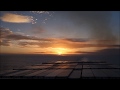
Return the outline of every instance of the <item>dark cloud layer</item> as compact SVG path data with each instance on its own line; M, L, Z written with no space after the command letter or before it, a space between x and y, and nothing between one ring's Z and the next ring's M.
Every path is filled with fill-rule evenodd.
M89 39L79 38L66 38L63 40L66 40L72 42L85 42L89 41Z

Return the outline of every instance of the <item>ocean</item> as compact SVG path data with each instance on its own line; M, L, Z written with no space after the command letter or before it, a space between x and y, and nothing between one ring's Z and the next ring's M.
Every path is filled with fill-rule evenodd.
M92 60L96 61L94 60L98 61L97 60L101 61L105 61L110 64L119 65L120 65L120 60L119 55L115 56L116 55L112 56L99 56L93 55L95 56L91 55L65 55L61 56L57 55L46 55L32 54L34 55L29 54L25 55L27 54L0 54L0 71L8 70L13 69L19 68L30 65L39 64L45 62L55 61L60 60L82 60L82 58L87 58L87 59L92 61Z
M32 54L34 55L28 54L23 55L25 54L1 54L0 57L0 71L12 69L18 68L30 65L39 64L45 62L55 61L60 60L75 60L79 57L77 56L65 56L51 55L44 55Z

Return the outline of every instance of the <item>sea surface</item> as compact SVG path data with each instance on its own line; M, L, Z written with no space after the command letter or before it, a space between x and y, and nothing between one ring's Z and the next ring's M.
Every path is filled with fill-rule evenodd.
M82 60L83 58L87 58L87 59L92 61L92 60L96 61L94 60L98 61L97 60L101 61L105 61L110 64L119 65L120 65L120 60L119 56L97 56L81 55L65 55L61 56L57 55L46 55L32 54L34 55L28 54L26 55L22 54L16 55L18 54L0 54L0 71L8 70L12 69L19 68L30 65L39 64L45 62L55 61L60 60Z
M28 54L27 55L21 54L9 54L11 55L7 54L1 54L0 57L0 71L12 69L18 68L30 65L39 64L45 62L55 61L60 60L76 60L78 56L65 56L51 55L41 55L35 54L37 55L33 54L34 55Z

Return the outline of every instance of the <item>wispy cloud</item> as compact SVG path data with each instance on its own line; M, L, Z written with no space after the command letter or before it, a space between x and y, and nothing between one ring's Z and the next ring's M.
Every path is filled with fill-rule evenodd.
M37 53L40 54L41 53L42 54L46 54L46 52L33 52L37 54Z
M0 20L4 21L4 22L17 23L28 23L32 22L32 17L30 16L26 16L14 14L10 13L8 13L4 14L1 18L0 16Z
M80 54L78 53L83 54L92 53L94 52L90 52L82 51L77 51L73 53L75 53Z
M11 31L11 30L6 28L0 27L0 45L7 46L9 46L10 42L11 41L15 41L16 42L17 40L18 44L18 45L23 46L32 45L36 45L40 46L41 45L46 46L47 44L47 47L49 42L49 46L51 42L55 40L51 39L46 38L48 39L44 38L38 38L33 36L29 36L22 34L15 33ZM22 43L21 41L22 39Z
M49 14L49 12L47 11L29 11L35 14Z
M11 30L6 28L0 27L0 37L1 39L5 38L3 39L16 40L34 40L47 41L51 41L51 39L43 39L32 36L29 36L25 35L12 32Z
M24 35L18 34L13 33L11 30L6 28L0 27L0 38L3 39L16 40L27 39L31 39L29 37Z
M106 44L100 43L102 44L92 43L98 41L96 40L92 40L80 38L60 38L62 39L58 38L40 38L33 36L29 36L15 33L10 30L9 29L0 27L0 45L6 46L10 46L10 44L14 44L11 42L17 42L17 45L23 47L29 47L33 46L31 47L37 46L39 48L45 48L52 47L56 48L58 47L73 48L85 48L92 47L96 47L100 48L105 47L111 48L112 47L120 47L120 45L110 44L107 43L107 45L105 42L109 41L107 40L97 40L100 42L104 42Z
M7 28L0 27L0 38L3 38L7 36L8 35L12 34L12 31L11 31Z
M66 40L72 42L85 42L89 41L89 39L79 38L66 38L63 40Z
M0 45L5 46L10 46L11 45L11 41L6 39L2 39L4 40L0 40Z

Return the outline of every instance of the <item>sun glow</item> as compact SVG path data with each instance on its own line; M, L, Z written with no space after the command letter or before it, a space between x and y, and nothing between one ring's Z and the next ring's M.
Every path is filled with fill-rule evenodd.
M69 50L65 48L55 48L54 51L55 54L60 55L67 54Z
M62 52L58 52L58 55L62 55Z

